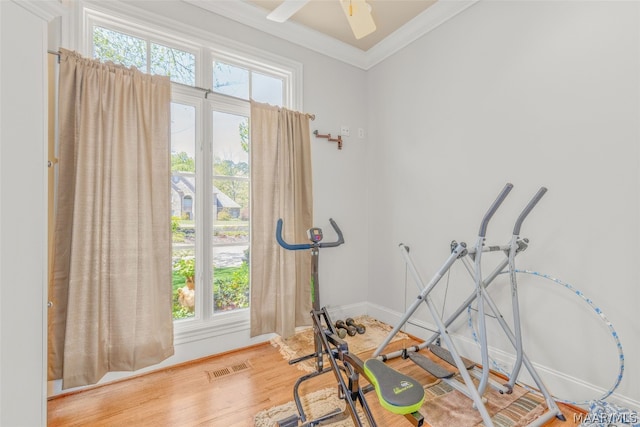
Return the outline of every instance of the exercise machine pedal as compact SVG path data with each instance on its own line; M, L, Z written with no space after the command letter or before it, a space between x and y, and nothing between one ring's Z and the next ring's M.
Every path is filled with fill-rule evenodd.
M454 374L454 372L449 371L427 357L421 354L413 352L409 352L407 356L412 361L426 371L435 377L439 379L451 378Z
M300 417L296 415L292 415L284 419L277 421L277 427L296 427L299 425L298 421Z
M444 379L453 377L455 373L450 371L443 367L438 364L429 358L421 354L413 352L408 352L407 356L410 360L435 377L439 379Z
M428 346L429 350L437 356L451 365L456 367L456 364L450 352L446 349L442 347L437 345L432 344ZM477 365L472 361L463 357L460 357L464 365L467 370L473 369Z

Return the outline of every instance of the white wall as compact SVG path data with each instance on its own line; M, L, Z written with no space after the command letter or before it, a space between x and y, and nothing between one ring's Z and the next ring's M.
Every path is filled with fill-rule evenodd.
M43 383L45 375L43 351L46 273L46 159L45 155L46 119L46 99L45 80L47 67L46 52L47 19L43 19L48 6L44 2L36 7L22 7L13 2L1 1L0 6L0 50L2 54L0 69L0 231L1 237L0 253L0 426L37 426L46 424L46 398Z
M405 267L397 248L400 241L411 246L412 256L425 280L430 278L448 255L451 239L474 245L482 216L507 181L516 185L488 228L488 243L508 243L517 214L541 185L550 190L524 224L521 235L531 238L530 248L518 257L517 266L547 272L583 291L607 315L620 335L626 359L625 377L616 395L617 402L640 409L640 325L636 315L640 298L637 269L639 200L640 18L638 2L481 1L368 72L370 140L368 153L369 261L369 299L374 313L393 322L418 293L410 278L405 286ZM613 384L618 367L617 352L608 329L588 305L560 286L541 282L520 289L529 357L540 365L552 393L573 400L596 398ZM471 282L459 266L452 270L446 312L454 308L470 290ZM492 294L503 303L510 291L495 284ZM491 332L495 349L509 350L506 341ZM501 256L485 255L486 272ZM463 321L454 328L461 336L470 336ZM428 322L426 308L415 314L418 321ZM444 291L434 296L440 308Z

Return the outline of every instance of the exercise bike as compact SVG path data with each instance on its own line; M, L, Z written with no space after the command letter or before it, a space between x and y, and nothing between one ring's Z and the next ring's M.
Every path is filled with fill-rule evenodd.
M321 228L313 227L306 232L311 243L297 244L287 243L282 236L283 221L279 218L276 229L276 239L283 248L289 250L311 250L311 281L312 309L310 313L313 325L315 350L311 354L289 361L290 365L315 357L315 371L300 377L294 385L293 392L298 413L277 422L278 427L316 426L331 419L351 418L355 426L361 427L364 425L356 406L359 402L369 427L377 426L370 408L365 398L365 393L374 390L382 407L393 413L402 415L416 427L424 425L424 418L418 411L424 401L425 395L423 387L418 381L391 368L381 361L375 358L364 361L349 352L348 343L340 338L326 308L320 306L318 272L319 248L335 247L344 243L342 232L333 219L329 220L338 237L335 242L322 242L323 234ZM307 419L299 394L299 387L303 382L332 371L338 384L338 397L346 402L344 411L338 408L312 420ZM361 375L370 383L364 387L359 383ZM325 354L329 362L329 367L324 367L323 361Z

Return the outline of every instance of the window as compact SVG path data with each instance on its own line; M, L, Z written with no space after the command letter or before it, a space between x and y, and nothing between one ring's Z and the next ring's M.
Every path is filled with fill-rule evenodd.
M213 204L211 223L213 224L213 238L212 242L213 264L214 312L245 308L249 306L249 194L249 132L247 116L212 110L212 156L213 174L212 178Z
M173 265L172 283L174 319L192 318L195 314L196 292L195 288L196 264L196 237L195 206L194 199L196 195L196 161L197 121L196 116L197 104L191 105L174 101L171 106L171 218L173 249L172 255Z
M173 235L173 271L174 319L181 324L208 324L214 319L232 312L241 313L249 306L249 277L251 217L249 201L250 197L249 126L250 100L292 107L296 73L301 72L296 64L271 62L250 53L244 57L221 50L220 46L180 34L173 40L166 29L153 30L149 24L125 23L98 13L88 12L86 26L93 56L100 59L138 68L142 71L169 76L173 83L171 113L171 215L170 219ZM208 94L200 88L212 88ZM186 38L196 41L184 43Z
M283 105L283 82L281 78L266 75L251 70L228 64L221 62L213 61L213 90L218 93L224 94L248 100L250 93L253 100L274 105Z
M98 58L127 66L134 66L142 72L170 76L172 81L188 85L195 85L195 55L189 52L155 43L130 35L98 26L93 27L93 57Z

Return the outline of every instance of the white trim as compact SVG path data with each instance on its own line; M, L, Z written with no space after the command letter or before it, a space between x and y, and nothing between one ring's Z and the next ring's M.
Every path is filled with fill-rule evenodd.
M58 17L66 15L69 10L57 0L40 0L36 1L32 0L11 0L16 4L30 12L34 15L48 22L49 22Z
M48 40L48 23L57 16L53 16L45 22L42 22L43 28L43 33L41 49L44 54L42 65L42 79L40 83L43 103L41 110L42 129L41 140L45 147L42 151L40 160L42 167L40 167L42 191L40 203L42 211L46 213L43 217L44 223L42 227L40 254L42 261L40 276L42 289L41 298L42 332L42 355L41 368L42 422L47 423L47 406L46 379L48 375L48 339L49 263L49 245L48 224L49 206L48 199L49 195L48 190L49 181L47 164L49 160L48 144L49 138L49 71Z
M422 36L428 33L474 4L480 0L440 0L399 29L367 51L362 50L291 21L276 23L265 18L269 12L242 1L223 1L181 0L185 2L288 41L362 69L367 70Z
M4 83L2 79L2 65L4 56L0 54L0 100L4 98L3 95L3 89ZM4 235L2 228L3 204L3 198L0 196L0 235ZM0 384L3 383L2 373L3 369L2 358L2 353L0 350ZM3 144L2 132L0 129L0 156L1 156ZM2 318L2 293L0 289L0 321ZM2 102L0 101L0 125L3 125L2 117L3 119L2 110ZM2 394L3 388L0 386L0 411L2 407L3 398ZM0 172L0 195L4 194L2 190L3 186L2 176ZM3 8L0 3L0 26L2 25L2 12ZM2 50L2 29L0 28L0 50ZM0 326L0 345L3 341L2 329ZM2 262L0 262L0 279L2 276ZM43 339L43 345L47 340L46 335ZM46 403L44 403L44 411L46 414ZM45 361L48 357L43 354L43 358ZM47 326L45 321L43 328ZM0 169L1 167L1 157L0 158ZM43 378L43 383L45 382Z
M181 0L184 2L209 11L224 17L243 24L325 55L366 70L367 59L366 53L361 50L292 21L277 23L266 19L268 12L241 1L219 1Z

